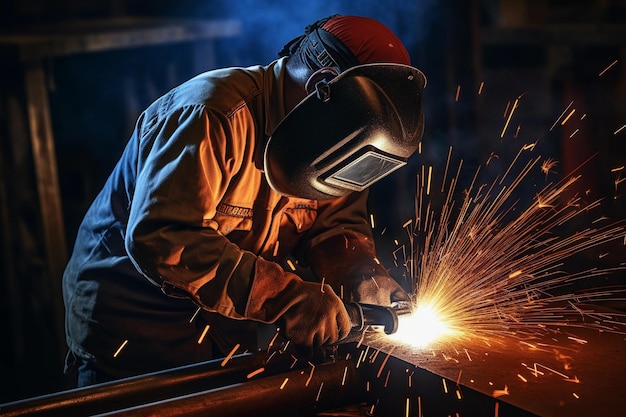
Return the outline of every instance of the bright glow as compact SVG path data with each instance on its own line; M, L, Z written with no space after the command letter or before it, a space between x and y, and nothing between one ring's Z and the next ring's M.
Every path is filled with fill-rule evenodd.
M399 316L398 331L391 336L394 340L420 348L425 348L443 336L450 335L454 332L438 312L436 308L431 305L421 305L416 308L412 314L408 315Z
M624 333L623 314L601 315L588 305L612 299L624 299L626 286L605 286L602 282L584 291L576 290L578 282L603 279L610 274L626 271L626 263L577 271L575 265L565 265L565 261L584 251L601 247L608 243L626 244L626 218L614 221L607 217L595 218L595 210L601 208L601 200L587 200L578 194L582 175L574 173L552 183L554 161L534 154L536 142L521 147L504 173L490 180L491 173L484 172L489 182L482 182L481 168L485 169L493 155L476 172L469 187L456 191L463 160L459 162L454 179L430 188L431 177L430 168L423 165L417 180L419 189L415 199L415 215L401 226L407 232L407 241L393 252L396 266L407 268L404 273L413 281L415 313L409 317L400 315L398 330L390 339L419 349L478 338L484 341L504 337L515 337L522 340L551 331L550 325L562 327L572 323L590 328ZM526 181L535 181L535 176L547 184L537 188L535 196L526 200L519 198L517 188ZM438 197L433 202L427 188ZM446 162L445 180L449 166ZM453 200L462 195L462 201Z

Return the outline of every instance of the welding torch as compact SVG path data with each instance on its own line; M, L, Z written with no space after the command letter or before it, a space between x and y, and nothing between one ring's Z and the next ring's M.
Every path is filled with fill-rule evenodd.
M353 302L345 303L346 309L350 317L353 331L361 331L367 326L381 326L386 334L392 334L396 332L398 328L398 316L410 313L411 309L410 302L406 301L395 302L390 306L385 306Z

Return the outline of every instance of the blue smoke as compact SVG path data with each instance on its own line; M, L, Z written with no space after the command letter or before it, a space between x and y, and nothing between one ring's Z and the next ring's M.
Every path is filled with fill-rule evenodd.
M425 1L403 0L349 2L340 0L331 0L315 2L309 2L258 0L216 0L204 2L195 2L191 5L183 6L175 13L198 18L215 19L235 19L240 21L242 26L241 36L220 42L220 61L232 65L265 64L277 58L277 53L286 42L302 34L307 25L321 18L334 14L357 15L375 18L389 27L404 43L411 56L426 33L422 22L434 21L425 17L432 12L437 2L433 0Z

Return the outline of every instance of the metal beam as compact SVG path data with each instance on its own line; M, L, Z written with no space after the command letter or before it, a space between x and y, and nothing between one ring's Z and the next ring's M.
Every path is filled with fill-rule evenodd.
M100 416L114 416L121 415L133 417L148 416L218 416L223 417L242 416L253 416L257 417L268 416L312 416L320 412L358 403L364 399L365 386L356 373L353 362L341 360L315 366L307 371L294 371L283 374L187 395L126 409L117 410Z
M266 368L261 375L272 375L289 370L293 362L293 358L277 354L270 356L264 353L235 355L224 365L222 359L204 362L87 387L64 391L8 403L0 404L0 413L3 417L30 416L51 416L90 415L160 400L203 390L246 381L248 373L261 368Z

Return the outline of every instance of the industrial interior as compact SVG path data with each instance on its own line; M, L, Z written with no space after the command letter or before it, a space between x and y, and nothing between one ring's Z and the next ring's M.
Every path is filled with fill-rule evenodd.
M80 1L72 0L7 0L0 7L0 46L3 77L0 81L0 203L2 242L0 256L0 415L95 415L492 416L626 416L626 232L626 1L496 0L309 2L229 0L154 2L139 0ZM427 80L423 98L425 128L420 150L405 166L371 187L368 203L380 263L418 300L409 312L388 308L357 310L359 324L348 337L311 358L299 354L268 325L259 336L260 349L224 358L77 389L75 374L62 372L67 351L61 281L81 219L121 155L140 113L159 96L201 72L224 67L264 65L276 59L278 50L312 21L333 14L369 16L380 20L396 33ZM421 302L432 301L459 320L453 333L425 343L414 340L431 317L415 317Z

